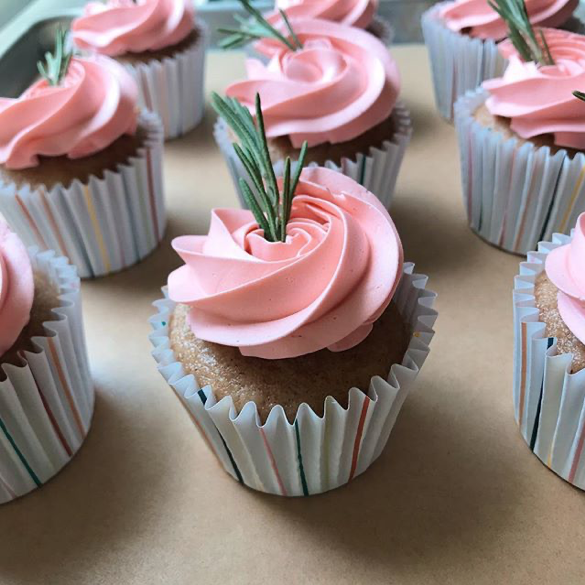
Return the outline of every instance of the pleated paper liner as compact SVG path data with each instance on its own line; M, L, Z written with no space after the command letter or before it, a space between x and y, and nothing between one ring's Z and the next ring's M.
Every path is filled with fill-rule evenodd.
M353 179L368 190L377 196L387 209L391 206L399 171L412 134L412 126L409 111L402 103L398 103L392 113L395 131L392 137L384 142L381 148L371 147L368 152L359 154L355 161L344 157L339 165L329 160L323 166L337 171ZM228 165L241 206L247 208L239 183L239 177L248 180L247 172L238 158L232 144L227 124L219 117L214 127L215 139ZM282 174L284 167L284 160L274 162L274 166L277 174ZM310 164L310 152L307 159Z
M534 288L537 276L544 270L545 259L550 251L569 242L571 237L555 233L551 242L540 242L537 252L530 252L527 262L522 263L514 286L514 327L515 335L514 358L514 405L515 417L522 435L532 451L546 466L568 482L581 489L585 488L585 369L571 375L572 354L558 354L556 339L547 337L545 324L539 320L539 311L535 304Z
M508 252L524 255L536 248L539 241L550 239L554 233L567 233L576 222L579 215L585 208L585 155L579 153L571 159L566 150L561 150L552 155L549 147L538 147L528 142L519 147L516 138L507 138L501 133L488 129L475 120L473 114L485 101L488 94L483 89L468 93L457 102L455 123L459 140L463 196L464 204L471 229L488 242Z
M0 384L0 503L8 502L41 486L59 472L74 456L82 444L90 428L94 405L94 390L88 363L82 318L80 285L76 270L64 257L56 257L53 251L40 252L29 249L34 272L44 274L59 290L59 306L53 310L54 318L43 324L47 335L34 338L35 352L22 352L23 365L0 365L6 377Z
M507 61L499 54L496 41L478 39L449 30L439 17L440 9L451 2L442 2L428 9L423 15L421 20L424 38L428 50L432 73L436 104L441 115L448 121L452 121L454 117L454 105L457 99L469 91L478 88L484 80L503 76Z
M198 38L194 45L171 57L166 57L161 61L154 59L146 63L125 64L136 80L140 89L139 102L141 107L157 113L163 122L165 139L172 139L185 134L197 126L203 117L205 102L204 80L206 51L209 35L208 27L199 18L196 27Z
M87 183L76 180L67 188L60 184L48 190L42 187L18 186L0 182L0 211L27 246L37 246L42 250L53 249L60 255L68 257L77 267L81 278L92 278L116 272L135 264L151 253L158 245L164 234L166 223L166 213L163 189L163 131L158 115L144 111L140 116L139 124L147 129L147 136L143 147L127 163L118 165L117 171L106 170L102 179L92 175Z
M168 324L175 305L168 297L155 303L159 313L150 320L153 330L150 336L159 370L172 388L191 417L202 436L227 473L242 484L259 491L284 496L306 496L320 493L340 487L365 471L382 452L404 401L429 352L429 345L434 334L433 327L437 314L433 307L436 295L425 288L427 276L413 274L414 264L407 264L394 300L401 314L410 327L412 338L401 364L392 364L388 380L377 377L372 378L367 394L356 388L349 389L349 404L346 410L330 396L325 400L324 417L320 417L306 404L301 405L291 425L280 405L272 409L265 423L261 424L256 405L250 401L238 414L230 396L216 402L211 386L201 388L194 376L185 374L170 345Z

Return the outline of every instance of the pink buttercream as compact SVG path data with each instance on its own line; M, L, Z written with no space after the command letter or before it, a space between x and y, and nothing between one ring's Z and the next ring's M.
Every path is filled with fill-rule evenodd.
M72 58L65 80L58 86L51 86L43 79L35 83L17 99L0 98L0 163L11 169L21 169L39 165L38 156L57 156L66 155L72 159L85 157L105 149L123 134L134 134L137 122L137 86L130 74L121 65L106 57L97 57L92 60Z
M585 149L585 103L575 98L571 92L585 87L585 36L553 29L543 29L555 63L551 66L538 66L534 63L523 62L508 40L500 44L500 51L510 61L503 77L487 81L482 85L491 93L485 104L491 114L511 118L511 128L521 137L526 139L545 134L554 134L554 142L559 146L580 149Z
M172 245L186 264L171 274L168 282L170 299L191 306L188 321L195 335L204 340L240 348L241 354L269 359L289 358L322 350L343 351L356 345L366 338L392 298L402 273L403 256L401 242L389 214L376 197L351 179L332 170L317 167L304 169L294 200L285 243L271 243L265 240L250 210L214 209L208 236L186 236L175 239Z
M567 326L581 342L585 344L585 213L579 217L572 242L567 245L555 249L548 255L545 266L547 275L553 284L559 289L558 298L558 307L560 315Z
M311 147L325 142L336 143L352 140L388 118L397 100L400 86L400 78L397 66L384 45L372 35L362 30L327 21L315 19L293 21L294 30L304 46L303 50L291 51L277 43L278 51L267 66L255 58L246 61L248 80L234 83L227 88L226 94L236 98L253 110L256 92L261 95L267 137L289 136L294 147L300 147L305 139Z
M110 56L118 56L129 52L138 53L157 50L177 44L190 34L194 26L194 10L192 0L138 0L136 4L131 0L110 0L106 3L91 2L86 5L83 15L73 21L71 28L73 40L78 47Z
M506 37L508 33L507 25L504 21L489 5L487 0L457 0L444 5L441 9L439 14L449 29L458 32L464 31L469 32L470 36L486 39L500 40ZM531 23L536 25L554 28L558 27L567 22L578 5L579 0L525 0Z
M289 19L308 18L316 18L334 21L343 24L360 28L367 28L371 23L378 7L378 0L276 0L276 8L284 11ZM280 21L280 14L276 10L266 17L273 24Z
M0 357L9 350L16 341L23 329L29 323L34 294L34 282L31 264L26 248L17 235L13 233L5 222L0 221Z

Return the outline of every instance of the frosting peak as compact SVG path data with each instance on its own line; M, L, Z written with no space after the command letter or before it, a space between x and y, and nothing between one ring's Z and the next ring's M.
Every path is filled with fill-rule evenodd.
M279 43L267 40L276 50L268 66L255 59L246 61L248 80L234 83L226 89L227 96L236 98L252 110L256 93L261 94L267 137L289 136L293 145L298 148L306 139L311 147L325 142L334 143L349 141L379 124L389 117L397 100L400 86L400 78L397 66L384 45L372 35L362 30L323 20L295 20L291 23L304 48L297 51L288 50Z
M35 83L17 99L0 98L0 163L11 169L19 169L37 166L39 162L38 156L58 156L65 155L73 159L88 156L106 148L123 134L134 134L137 122L137 87L129 73L118 63L105 57L98 57L92 60L72 58L65 80L58 86L51 86L43 79Z
M572 92L585 86L585 36L554 29L542 29L556 65L544 66L523 62L513 47L512 43L507 40L499 45L500 52L510 61L503 77L484 82L483 87L489 91L490 95L486 102L486 106L493 115L501 116L511 119L511 129L521 137L526 139L545 134L554 134L554 142L559 146L580 149L585 149L585 103L575 98Z
M371 23L378 7L378 0L276 0L276 8L285 11L289 19L306 18L316 18L334 21L343 24L360 28L367 28ZM278 12L272 12L267 19L273 24L280 21L280 16Z
M585 213L579 217L572 241L567 245L555 249L548 255L545 266L547 275L553 284L559 289L558 298L558 307L560 315L567 326L581 342L585 344Z
M105 4L100 2L90 2L86 5L83 15L73 21L71 28L73 40L78 47L110 56L116 56L131 52L136 53L159 50L179 43L194 29L194 8L191 0L136 0L109 0Z
M34 296L34 284L32 268L26 248L16 234L12 232L5 222L0 221L0 356L7 352L14 344L25 326L28 324Z
M508 33L506 23L489 5L487 0L455 0L444 5L439 14L444 20L447 27L456 32L469 31L470 36L485 39L501 40L506 37ZM562 25L569 19L577 7L580 0L525 0L527 10L531 24L554 28Z
M191 306L188 322L196 336L203 340L240 348L241 354L269 359L291 358L327 348L333 351L342 351L358 344L366 337L391 300L401 276L403 260L402 245L390 216L377 198L351 179L332 170L316 167L303 170L294 200L285 242L270 243L265 239L249 210L221 209L213 211L209 234L205 236L187 236L175 239L172 245L186 264L171 274L168 282L170 299Z

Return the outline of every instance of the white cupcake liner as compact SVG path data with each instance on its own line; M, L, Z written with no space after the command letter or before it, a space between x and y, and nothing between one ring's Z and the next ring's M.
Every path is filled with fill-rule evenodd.
M118 165L117 171L106 170L101 178L92 175L87 183L76 180L67 188L60 184L49 190L43 187L18 186L0 182L0 211L27 246L37 246L42 250L53 249L60 255L67 256L77 267L81 278L90 278L117 272L138 262L154 250L162 239L166 224L166 214L163 191L163 135L162 126L157 115L144 111L140 116L140 124L148 130L145 143L127 163Z
M381 148L370 147L368 154L360 153L354 161L349 158L343 158L340 166L331 161L326 161L325 167L340 172L354 180L378 197L387 209L391 206L399 171L412 134L412 127L409 110L399 101L392 113L395 130L393 136L384 142ZM248 176L246 170L237 156L232 144L228 127L226 123L222 118L218 118L214 127L214 137L228 165L241 206L248 208L239 184L239 178L243 178L248 181ZM277 175L282 174L284 169L284 160L274 162L274 167ZM310 166L310 151L307 160Z
M197 43L172 57L166 57L161 61L154 59L146 63L130 64L124 63L137 82L140 90L139 97L140 107L157 113L163 122L165 139L172 139L187 133L199 124L204 114L205 100L204 82L206 49L209 35L207 26L198 19L196 27L199 34Z
M404 274L394 299L400 312L411 328L412 338L401 365L393 363L387 382L379 377L373 377L367 394L356 388L349 389L349 407L345 409L331 397L326 398L323 418L319 417L306 403L301 405L292 424L288 420L282 407L277 405L270 412L265 424L261 424L256 405L250 401L238 414L230 396L217 402L210 386L201 388L194 376L186 374L170 346L168 322L176 304L166 297L155 303L159 313L149 320L153 328L150 339L154 347L153 355L163 376L173 389L207 443L227 472L239 482L258 491L285 496L306 496L320 493L340 487L365 471L382 452L404 401L429 352L429 345L434 334L433 327L437 314L433 307L436 294L425 289L427 276L413 274L414 264L406 264Z
M456 105L456 116L455 123L459 140L464 204L472 230L488 242L509 252L525 255L536 248L539 241L550 239L555 232L567 233L576 222L579 215L585 208L585 155L579 153L571 159L564 149L552 155L549 147L537 147L528 141L520 147L516 138L506 139L502 133L488 129L475 120L472 113L485 102L488 94L483 90L477 90L459 99Z
M88 363L82 317L80 284L75 268L64 257L56 257L53 251L39 252L29 249L33 270L46 275L59 289L59 306L53 310L54 318L44 324L46 335L33 338L35 351L21 353L23 366L4 364L0 366L6 377L0 384L0 503L8 502L41 486L59 472L74 456L82 444L89 430L94 407L94 390Z
M585 488L585 370L571 375L572 354L558 354L556 338L547 337L545 324L539 320L539 311L535 304L534 287L538 275L543 271L546 257L550 251L569 242L571 237L555 233L551 242L540 242L538 251L528 254L528 261L521 264L519 275L515 278L514 299L514 326L515 336L514 359L514 401L515 417L523 437L536 456L548 467L565 480L581 489Z
M450 2L442 2L432 7L424 13L421 20L424 38L428 49L433 79L436 104L441 115L449 121L453 121L455 101L463 94L480 86L484 80L502 76L508 62L499 54L496 42L492 40L482 40L455 32L447 28L439 17L439 10Z

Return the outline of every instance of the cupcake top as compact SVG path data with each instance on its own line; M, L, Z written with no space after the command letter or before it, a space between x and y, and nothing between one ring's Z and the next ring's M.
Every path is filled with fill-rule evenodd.
M39 156L66 156L73 159L89 156L106 148L124 134L134 134L137 124L137 87L133 79L123 66L106 57L91 59L72 58L64 79L57 85L52 85L45 79L38 80L17 99L0 98L0 163L10 169L21 169L39 165Z
M378 7L378 0L276 0L276 8L284 11L289 19L306 18L316 18L328 20L360 28L367 28L371 23ZM280 19L280 14L276 11L266 17L272 24L277 23Z
M140 53L148 51L155 51L177 44L187 37L194 28L194 9L192 0L109 0L105 3L99 2L89 2L85 7L83 15L72 22L71 28L73 41L79 48L110 56L118 56L128 53Z
M487 0L457 0L444 5L440 10L440 17L444 20L447 27L453 31L467 33L471 36L486 39L500 40L505 38L508 33L507 25L495 10L491 8ZM571 16L578 5L579 0L524 0L531 24L548 27L558 27L565 23Z
M226 90L226 95L236 98L251 109L257 92L261 95L268 139L287 135L296 149L305 139L311 147L321 144L345 142L354 139L387 119L395 106L400 88L400 78L397 66L384 44L370 34L362 30L323 20L292 20L291 25L304 48L294 51L274 40L265 39L277 50L267 66L255 58L246 62L248 80L232 83Z
M14 344L22 331L29 321L34 295L34 283L32 267L26 248L17 235L13 233L5 222L0 221L0 356L4 355Z
M509 118L511 129L522 138L526 139L545 134L553 135L554 141L557 146L585 150L585 103L573 97L573 91L585 87L585 36L554 29L542 29L555 64L540 66L533 62L523 62L510 41L505 41L499 45L500 51L510 61L503 77L484 82L483 87L491 93L486 102L487 109L494 115Z
M328 348L332 351L342 351L355 346L365 339L392 299L402 273L403 255L401 242L390 216L377 198L350 178L329 169L315 167L304 169L295 193L285 242L267 242L251 211L236 209L217 209L212 212L211 224L208 236L186 236L175 239L172 245L186 264L169 275L169 295L172 300L189 306L188 323L195 335L202 340L239 348L243 355L270 359L291 358Z
M569 244L555 249L548 255L545 267L548 278L559 289L558 298L558 309L562 319L578 340L585 344L585 212L578 219L573 238Z

